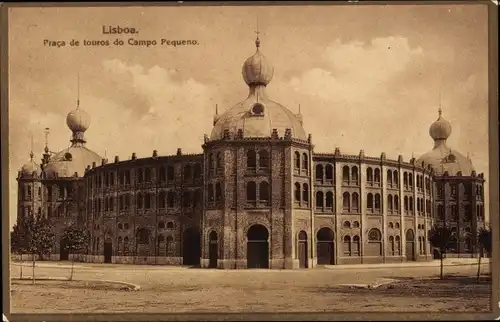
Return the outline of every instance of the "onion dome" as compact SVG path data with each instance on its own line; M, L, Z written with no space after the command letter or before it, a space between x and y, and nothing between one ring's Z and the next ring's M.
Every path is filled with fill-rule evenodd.
M438 119L434 122L432 124L429 129L429 133L433 140L446 140L451 134L452 128L450 123L442 117L442 112L441 107L438 112L439 114Z
M431 166L435 174L441 175L448 171L449 176L454 176L460 173L464 176L470 176L474 170L471 160L458 151L455 150L448 147L446 143L447 138L451 135L452 129L451 124L442 118L442 110L439 108L439 118L430 126L429 133L434 141L434 148L430 151L418 158L416 162L420 167L423 163L426 168L429 164Z
M34 155L32 151L30 154L30 158L29 162L28 162L21 167L21 176L24 177L40 176L41 172L41 168L34 160Z
M259 50L260 45L260 41L258 36L255 43L257 49L254 55L248 58L244 63L242 68L242 72L243 78L247 85L255 85L259 84L265 86L269 84L273 77L274 71L274 67L267 59Z
M258 37L255 43L257 49L254 55L249 58L244 62L242 70L243 79L249 87L249 94L247 98L234 106L221 115L217 114L214 118L214 126L210 138L212 140L218 140L224 138L225 134L235 137L241 135L245 138L268 138L273 136L273 130L277 129L279 137L285 135L286 130L290 130L291 137L303 140L307 140L306 134L303 128L301 119L284 106L270 99L267 95L265 90L267 85L271 82L274 72L274 68L260 51L260 41Z

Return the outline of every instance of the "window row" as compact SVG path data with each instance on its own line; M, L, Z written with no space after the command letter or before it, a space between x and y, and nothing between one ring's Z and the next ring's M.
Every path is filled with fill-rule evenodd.
M270 186L268 182L266 181L261 181L258 185L256 182L250 181L251 182L247 182L246 187L247 201L252 202L259 200L259 201L263 201L268 202L270 199Z
M158 195L157 205L159 209L170 208L175 208L178 201L178 193L173 191L161 191ZM181 203L182 207L187 208L200 205L202 200L202 193L200 189L192 191L184 191L181 196ZM115 197L107 197L103 199L88 200L89 208L93 205L93 212L110 211L115 211ZM136 205L136 209L152 209L156 196L154 193L138 193L135 197ZM118 210L128 210L132 205L132 197L128 194L118 196Z
M19 195L20 200L33 200L33 196L32 187L33 186L29 185L27 186L26 187L26 191L23 186L19 191L20 193L20 197ZM41 198L41 187L38 187L37 190L37 198Z
M343 226L343 228L349 229L352 228L359 228L360 226L360 225L358 221L354 221L351 227L351 222L349 221L344 221Z

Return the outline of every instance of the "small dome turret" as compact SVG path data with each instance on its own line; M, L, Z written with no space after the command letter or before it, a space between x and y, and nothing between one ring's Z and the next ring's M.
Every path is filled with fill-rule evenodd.
M30 154L30 161L25 164L21 167L21 176L25 177L29 177L33 176L34 173L36 177L37 176L38 176L42 173L41 168L34 160L34 155L32 151Z

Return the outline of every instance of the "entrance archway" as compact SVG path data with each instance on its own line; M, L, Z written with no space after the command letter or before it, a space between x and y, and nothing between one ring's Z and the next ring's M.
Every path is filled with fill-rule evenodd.
M308 268L308 252L307 233L304 231L300 231L298 235L298 250L299 268Z
M212 231L209 236L209 268L217 268L218 264L218 236L216 232Z
M410 261L414 261L415 259L414 249L415 237L413 230L409 229L406 232L406 259Z
M247 268L269 268L269 258L268 241L269 233L266 227L256 224L251 226L247 233Z
M60 259L61 261L65 261L69 260L69 252L67 248L66 247L67 244L66 243L64 240L61 240L60 243Z
M183 247L182 251L183 257L183 265L195 266L200 264L201 248L201 244L200 235L199 231L195 228L192 227L185 230L183 234Z
M107 239L104 243L104 262L107 263L111 263L112 261L112 251L113 253L112 245L112 241L109 239Z
M331 229L327 227L322 227L317 233L317 261L318 265L335 265L335 256L334 237L334 233Z

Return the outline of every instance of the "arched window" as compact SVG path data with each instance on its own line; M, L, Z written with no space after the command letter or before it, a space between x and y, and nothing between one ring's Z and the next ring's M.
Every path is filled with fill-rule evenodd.
M387 204L389 212L392 212L393 210L393 196L389 194L387 197Z
M140 244L148 244L149 242L150 233L148 229L144 228L139 228L137 231L136 235L137 243Z
M390 253L393 257L395 254L395 243L394 238L393 236L389 236L389 243L390 249Z
M315 168L315 174L316 180L323 180L324 173L323 172L323 165L319 164L317 164Z
M218 182L217 181L215 188L215 199L217 202L222 200L222 191L221 184Z
M141 193L138 193L136 196L136 203L137 209L142 209L143 207L143 197Z
M377 168L374 171L374 182L378 184L380 184L381 180L380 170L381 169Z
M343 168L343 172L341 173L343 173L342 180L346 183L348 183L350 178L350 173L349 175L350 170L348 166L344 166Z
M261 181L259 185L259 199L262 201L269 201L270 198L269 183L265 181Z
M221 152L218 152L216 158L216 168L218 169L222 168L222 157Z
M213 155L214 154L210 153L208 155L207 161L208 163L207 168L211 170L214 168Z
M201 205L202 197L202 191L200 189L196 189L194 193L194 204L197 208L198 207Z
M296 202L300 202L301 196L301 188L300 183L295 183L295 200Z
M158 223L158 228L163 229L165 228L165 223L163 220Z
M354 221L352 227L355 228L359 228L359 222L358 221Z
M400 205L399 201L399 197L398 195L394 195L394 199L393 197L394 203L394 209L395 213L399 213Z
M403 177L404 188L408 188L408 173L406 172L404 172Z
M256 152L253 150L248 150L247 153L247 168L252 169L256 167Z
M359 197L358 193L354 192L352 195L352 208L354 211L358 211L359 209Z
M208 196L208 200L209 202L213 202L215 200L214 189L213 184L208 184L207 190L208 190L207 192Z
M175 192L171 191L168 191L167 194L167 204L168 208L174 208L175 204Z
M302 169L307 171L308 169L308 155L305 153L303 153L302 158Z
M324 195L322 191L317 191L316 194L316 207L319 208L323 208L324 202Z
M269 168L269 153L265 150L260 150L259 153L259 167L265 169Z
M327 165L326 166L326 170L325 172L326 180L333 180L333 166L329 164Z
M151 194L147 193L144 196L144 203L145 209L150 209L151 207Z
M392 186L393 181L392 172L391 170L387 170L387 182L389 186Z
M373 211L373 195L372 193L368 193L367 198L367 206L368 210Z
M307 183L305 183L303 184L302 195L302 200L307 203L309 200L309 188Z
M366 171L367 181L367 182L371 183L373 180L373 169L370 167L368 167Z
M138 183L141 183L143 180L143 170L142 168L138 168L137 171L136 179Z
M388 227L391 229L395 228L394 227L393 223L391 222L389 222Z
M409 209L408 196L404 196L404 208L405 212L408 212Z
M413 203L413 197L409 197L409 210L412 214L414 210Z
M194 166L194 178L196 179L200 179L202 175L202 169L200 164L198 163L197 162Z
M189 191L184 191L182 195L182 206L185 208L187 208L191 206L191 192Z
M192 166L188 164L184 166L184 179L187 180L193 179L192 178L191 167Z
M343 241L344 255L346 256L350 256L352 255L351 250L351 240L350 236L346 235L345 237L344 235Z
M351 183L355 185L358 185L358 168L355 166L353 166L351 170Z
M398 172L399 171L395 170L393 172L393 183L397 188L399 185L399 177Z
M349 211L350 209L350 196L348 192L344 192L343 195L343 210L345 211Z
M247 183L247 201L255 201L256 199L256 183L252 181L251 181Z
M326 207L329 208L333 208L334 204L334 202L333 193L330 191L329 190L326 194Z
M357 235L353 237L352 242L351 251L352 249L352 255L355 256L359 256L360 254L360 239Z
M145 168L145 181L147 182L151 182L151 169L149 168Z
M161 182L165 182L166 180L166 170L164 166L160 166L159 171L159 181Z
M118 223L118 228L119 230L123 229L123 227L122 223Z
M349 221L344 221L343 226L343 228L350 229L351 227L351 225Z
M166 195L165 191L160 191L159 195L158 196L158 204L160 209L161 209L165 208L166 204Z
M109 207L108 206L108 198L105 198L104 201L104 211L108 211Z
M166 228L169 229L173 229L174 227L174 223L170 221L170 222L167 223Z
M413 174L409 173L408 178L409 183L408 181L408 183L410 188L414 187L413 186Z
M296 169L300 169L300 154L297 150L295 153L294 160L295 167Z
M381 198L380 194L376 193L378 194L375 194L375 211L376 211L380 212L381 208Z
M400 227L400 225L397 221L395 224L395 229L399 229Z
M366 254L369 256L378 256L382 255L382 235L379 229L374 228L369 231L368 236L368 245L366 245Z
M175 170L173 166L167 166L167 181L172 181L174 180Z

